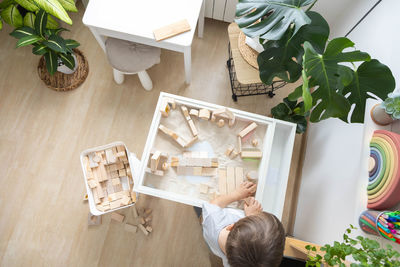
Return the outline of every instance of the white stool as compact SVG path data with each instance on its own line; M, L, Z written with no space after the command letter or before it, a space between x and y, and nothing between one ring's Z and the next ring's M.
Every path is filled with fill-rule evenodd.
M128 41L112 38L108 38L106 41L106 52L109 63L112 65L114 79L117 84L122 84L124 81L124 75L138 74L141 83L145 90L150 91L153 86L151 79L145 70L160 62L160 57L161 49L141 44L133 43Z

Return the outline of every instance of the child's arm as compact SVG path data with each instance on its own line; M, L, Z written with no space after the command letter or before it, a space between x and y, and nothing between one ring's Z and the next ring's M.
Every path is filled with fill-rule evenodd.
M224 208L231 203L248 197L254 194L256 190L256 184L246 181L241 184L240 187L231 193L226 195L222 195L212 200L210 203L218 206L222 208Z

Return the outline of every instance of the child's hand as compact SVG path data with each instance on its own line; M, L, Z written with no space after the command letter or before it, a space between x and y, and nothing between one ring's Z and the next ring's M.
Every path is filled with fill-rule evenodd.
M244 211L246 216L255 215L262 212L262 207L260 203L253 197L250 197L245 200L244 209Z
M240 200L248 197L254 194L256 190L257 185L251 182L247 181L246 181L242 183L241 183L239 187L233 193L237 199L238 200Z

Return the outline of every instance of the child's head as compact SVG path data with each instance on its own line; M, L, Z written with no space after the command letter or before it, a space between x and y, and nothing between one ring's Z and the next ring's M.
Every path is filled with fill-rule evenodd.
M279 266L282 259L285 241L285 233L281 222L273 215L267 212L263 212L258 214L245 217L234 224L228 235L225 248L226 248L226 254L229 264L234 267L245 266Z

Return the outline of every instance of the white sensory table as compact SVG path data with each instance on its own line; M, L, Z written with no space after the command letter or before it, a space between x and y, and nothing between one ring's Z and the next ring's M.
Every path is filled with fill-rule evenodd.
M203 34L204 22L204 0L115 0L111 1L107 0L95 0L88 3L83 19L83 23L88 26L103 50L105 51L105 42L107 37L112 37L152 46L184 53L185 78L188 85L191 81L191 45L198 20L198 36L201 38ZM154 39L153 30L181 20L186 18L191 27L190 31L186 32L159 42Z

